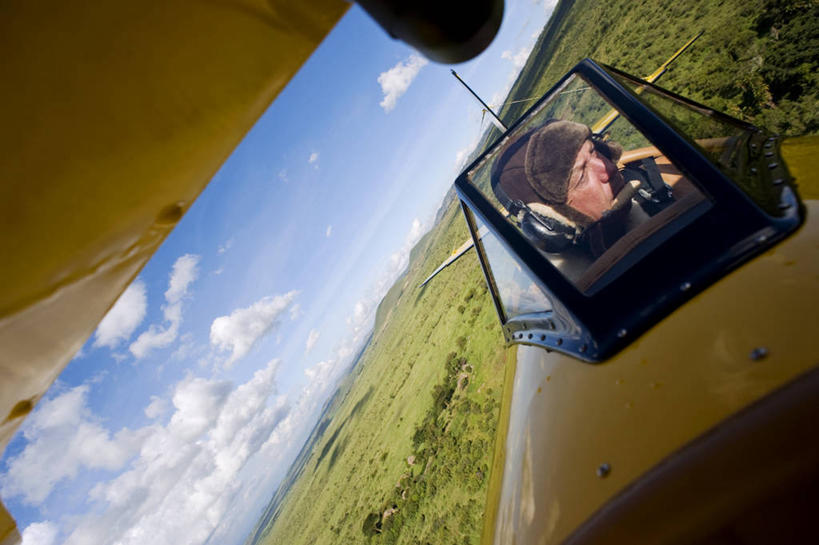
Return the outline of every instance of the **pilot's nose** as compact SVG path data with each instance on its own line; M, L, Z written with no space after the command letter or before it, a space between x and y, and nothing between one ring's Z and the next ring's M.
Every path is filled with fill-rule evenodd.
M601 183L608 183L610 179L612 174L609 170L607 163L602 158L596 157L594 159L594 166L597 171L599 179Z

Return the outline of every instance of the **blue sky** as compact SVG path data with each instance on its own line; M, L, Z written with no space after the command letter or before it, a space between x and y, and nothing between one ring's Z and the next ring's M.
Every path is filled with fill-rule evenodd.
M430 226L435 211L483 129L480 110L449 73L450 67L426 62L407 46L394 41L354 6L260 119L27 420L0 462L0 494L24 533L25 545L104 543L172 543L242 543L309 433L323 404L369 334L378 301L406 266L409 249ZM475 60L454 67L481 95L497 104L505 95L551 11L553 2L507 1L503 24L495 42Z

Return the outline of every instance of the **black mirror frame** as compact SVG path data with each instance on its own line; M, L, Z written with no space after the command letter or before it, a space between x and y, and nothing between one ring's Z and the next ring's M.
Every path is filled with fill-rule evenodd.
M460 174L454 183L463 206L485 223L503 245L534 278L559 311L559 319L572 321L570 328L555 328L555 311L506 319L473 223L464 210L508 342L537 345L567 353L588 362L601 362L626 347L654 324L736 267L769 248L797 229L804 219L804 210L790 183L790 178L781 159L771 168L773 181L781 186L780 207L784 214L778 218L768 215L710 161L693 141L678 133L669 122L613 77L612 73L649 85L615 69L601 66L587 58L578 64L504 133L513 133L526 119L529 114L554 95L573 74L581 75L710 198L713 206L633 265L627 272L590 296L583 294L553 266L498 210L468 179L467 173L476 167L505 140L502 136ZM778 149L777 138L738 120L714 113L722 119L752 131L760 141ZM697 108L710 109L658 88L662 92Z

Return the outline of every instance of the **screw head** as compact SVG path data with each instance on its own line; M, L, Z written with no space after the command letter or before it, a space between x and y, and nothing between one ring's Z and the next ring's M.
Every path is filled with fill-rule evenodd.
M617 336L620 338L622 338L626 336L627 334L627 330L623 328L622 328L617 332Z
M681 291L688 291L691 287L691 283L689 282L684 282L680 287Z
M607 477L610 474L611 470L611 465L608 463L604 463L599 466L598 467L596 471L598 477L603 478Z
M765 358L769 353L767 347L756 347L750 352L749 356L752 361L759 361Z

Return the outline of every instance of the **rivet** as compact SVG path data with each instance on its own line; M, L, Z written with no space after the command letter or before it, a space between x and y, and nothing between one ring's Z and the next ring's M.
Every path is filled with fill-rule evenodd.
M780 185L784 183L784 179L782 178L775 178L772 183L775 185Z
M532 339L533 338L533 334L531 333L528 334L528 339Z
M773 155L774 155L772 151L768 151L764 153L765 157L773 157Z
M778 163L774 162L770 163L769 162L768 167L769 169L773 169L777 167L778 167Z
M578 349L580 353L585 353L587 349L587 345L586 344L582 344Z
M561 346L563 344L563 340L562 338L558 338L556 342L557 346Z
M767 241L768 239L767 235L761 234L763 235L759 235L756 239L757 243L763 243Z
M766 148L771 148L773 144L773 141L769 140L764 144L765 149Z
M680 287L681 291L688 291L691 287L691 283L689 282L684 282Z
M755 149L754 150L757 148L757 144L753 143L750 145L751 149Z
M620 338L622 338L626 336L627 334L627 330L623 328L617 332L617 336Z
M609 463L603 463L597 468L596 472L598 477L603 478L607 477L610 473L611 471L611 467Z
M768 349L764 347L756 347L750 352L749 356L752 361L759 361L767 357L768 353Z
M757 169L755 167L751 167L750 170L750 171L752 174L756 174L757 173Z
M541 342L542 341L545 341L546 337L545 333L544 335L543 333L540 337Z

